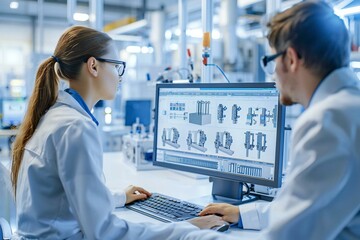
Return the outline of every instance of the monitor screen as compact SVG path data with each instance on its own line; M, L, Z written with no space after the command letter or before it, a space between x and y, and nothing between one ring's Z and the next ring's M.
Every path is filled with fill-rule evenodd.
M151 100L127 100L125 104L125 124L126 126L130 126L135 123L136 123L136 119L139 118L139 123L143 124L145 126L149 126L151 121Z
M22 99L4 99L2 102L2 126L3 128L20 125L22 121L26 111L26 101Z
M242 83L220 84L158 84L156 90L154 156L154 165L185 171L203 174L218 178L273 187L281 187L283 134L285 110L279 103L279 93L274 83Z

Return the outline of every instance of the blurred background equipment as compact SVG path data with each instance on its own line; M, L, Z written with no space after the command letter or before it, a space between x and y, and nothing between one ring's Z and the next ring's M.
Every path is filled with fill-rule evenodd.
M27 103L25 99L4 99L0 102L2 102L2 107L1 112L2 110L2 115L1 124L2 128L7 129L14 128L18 127L21 123L25 114L27 106Z
M151 100L127 100L125 104L125 126L131 126L139 120L139 123L143 125L144 127L148 129L150 125L151 121Z
M147 170L160 169L153 165L153 132L149 133L145 128L144 124L140 123L141 121L139 117L137 117L136 122L132 124L132 131L128 134L123 136L123 147L122 151L124 156L125 161L135 168L137 170Z

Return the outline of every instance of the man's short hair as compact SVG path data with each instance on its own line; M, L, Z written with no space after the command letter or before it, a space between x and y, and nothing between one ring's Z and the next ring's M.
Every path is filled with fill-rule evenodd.
M276 15L272 18L268 24L269 31L268 38L270 46L278 52L284 51L289 47L293 47L296 51L299 57L303 59L305 67L318 76L323 78L335 69L348 66L350 55L350 45L349 34L342 19L335 15L333 9L326 3L319 1L307 1L295 5L287 10Z

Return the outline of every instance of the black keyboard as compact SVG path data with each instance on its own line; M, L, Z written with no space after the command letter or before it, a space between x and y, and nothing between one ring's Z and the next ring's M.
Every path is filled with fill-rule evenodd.
M152 196L144 200L137 201L125 206L132 210L156 219L165 222L176 222L185 220L193 218L198 216L198 213L202 210L201 206L197 205L171 197L157 193L153 193Z

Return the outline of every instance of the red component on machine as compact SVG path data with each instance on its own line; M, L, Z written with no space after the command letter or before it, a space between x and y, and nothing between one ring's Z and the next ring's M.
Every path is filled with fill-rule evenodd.
M204 57L202 61L204 65L207 65L207 58Z
M191 58L191 52L189 48L187 50L188 57Z

